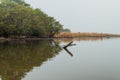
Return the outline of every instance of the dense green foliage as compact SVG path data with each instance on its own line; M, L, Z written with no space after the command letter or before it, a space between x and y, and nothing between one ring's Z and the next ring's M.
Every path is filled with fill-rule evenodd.
M30 5L26 3L22 0L1 0L0 7L0 36L5 37L17 38L24 37L52 37L62 29L62 25L52 17L49 16L39 9L34 9L29 6Z

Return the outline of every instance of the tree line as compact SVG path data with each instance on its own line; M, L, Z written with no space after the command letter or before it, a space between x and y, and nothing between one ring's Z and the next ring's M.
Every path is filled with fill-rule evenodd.
M49 16L39 9L37 8L38 9L33 9L30 5L25 2L23 1L25 0L1 0L0 3L0 37L18 38L25 37L52 37L57 33L62 30L62 26L59 21L58 21L54 18L50 16Z

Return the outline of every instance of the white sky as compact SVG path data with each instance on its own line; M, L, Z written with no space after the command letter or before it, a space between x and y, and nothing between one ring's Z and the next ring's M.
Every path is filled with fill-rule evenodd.
M46 13L51 16L54 17L64 25L64 28L68 28L72 30L70 31L77 32L97 32L114 33L120 33L120 0L24 0L28 3L32 5L31 6L35 8L39 8Z

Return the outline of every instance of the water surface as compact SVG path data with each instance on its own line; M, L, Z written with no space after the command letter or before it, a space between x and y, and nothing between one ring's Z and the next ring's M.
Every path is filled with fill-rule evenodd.
M120 38L111 38L107 39L99 38L78 38L74 39L67 39L49 40L29 41L19 41L1 42L0 45L0 74L1 80L120 80L120 75L119 77L120 71L120 50L119 52L120 48L119 41L120 43ZM75 41L72 43L76 44L76 45L66 48L70 51L73 56L72 56L65 50L62 47L71 41Z

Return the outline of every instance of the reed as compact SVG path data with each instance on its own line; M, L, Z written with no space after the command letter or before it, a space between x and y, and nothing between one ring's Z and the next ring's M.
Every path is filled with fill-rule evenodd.
M86 33L88 32L84 33L78 32L77 33L69 32L62 32L60 33L55 35L55 37L60 38L68 38L81 37L120 37L120 34L116 34L102 33Z

